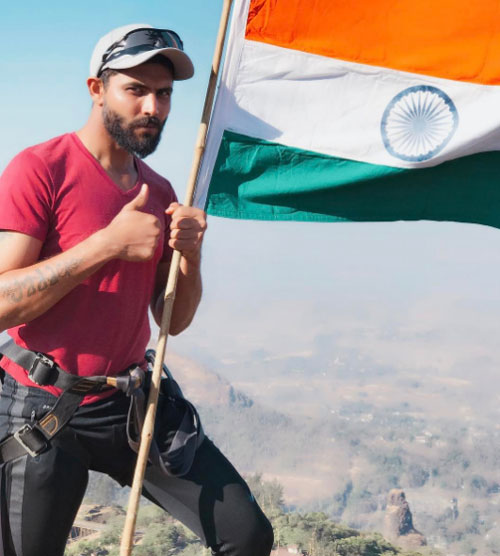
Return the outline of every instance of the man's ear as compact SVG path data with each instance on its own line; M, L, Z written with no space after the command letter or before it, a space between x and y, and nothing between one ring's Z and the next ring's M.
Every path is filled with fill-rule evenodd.
M101 107L103 103L104 89L104 85L101 79L96 77L89 77L87 80L87 86L91 97L94 104L101 105Z

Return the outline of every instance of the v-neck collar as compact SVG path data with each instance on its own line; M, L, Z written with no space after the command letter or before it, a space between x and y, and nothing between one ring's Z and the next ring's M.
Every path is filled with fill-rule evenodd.
M112 179L99 162L90 152L75 132L69 134L77 146L84 154L88 158L89 158L99 172L106 181L109 184L122 194L127 197L137 193L137 190L141 187L143 182L142 171L142 165L139 159L133 157L134 162L137 172L137 180L133 187L127 190L124 190Z

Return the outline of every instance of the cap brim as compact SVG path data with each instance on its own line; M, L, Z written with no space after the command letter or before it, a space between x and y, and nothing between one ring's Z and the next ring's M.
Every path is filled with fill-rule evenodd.
M105 64L102 69L126 69L134 67L146 62L150 59L157 55L162 55L171 61L174 67L174 80L185 80L191 78L194 74L194 67L188 55L184 52L176 48L168 48L158 49L132 55L123 55Z

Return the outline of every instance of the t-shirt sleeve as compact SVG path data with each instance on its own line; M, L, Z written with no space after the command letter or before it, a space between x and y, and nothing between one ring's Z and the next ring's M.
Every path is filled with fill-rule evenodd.
M42 241L45 239L49 227L52 201L52 193L53 189L51 177L45 163L35 154L27 150L17 155L9 164L0 177L0 228L24 233Z

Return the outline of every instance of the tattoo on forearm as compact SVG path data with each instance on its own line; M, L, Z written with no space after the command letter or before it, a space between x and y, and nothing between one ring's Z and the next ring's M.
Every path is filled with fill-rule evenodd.
M36 287L34 279L32 276L29 276L24 279L24 284L26 288L26 294L29 298L30 297L36 293Z
M18 280L16 280L3 285L3 283L0 287L2 297L9 299L12 303L16 303L20 302L23 296L22 291L21 285Z
M25 297L30 297L57 284L60 280L71 276L81 263L81 259L74 258L67 262L51 264L46 264L36 269L22 279L15 279L4 283L0 283L0 296L8 300L13 303L20 303Z
M36 269L35 274L35 280L37 284L37 290L40 291L44 291L48 286L49 285L43 274L40 269ZM46 269L47 272L50 268L48 265ZM24 279L23 283L26 281Z

